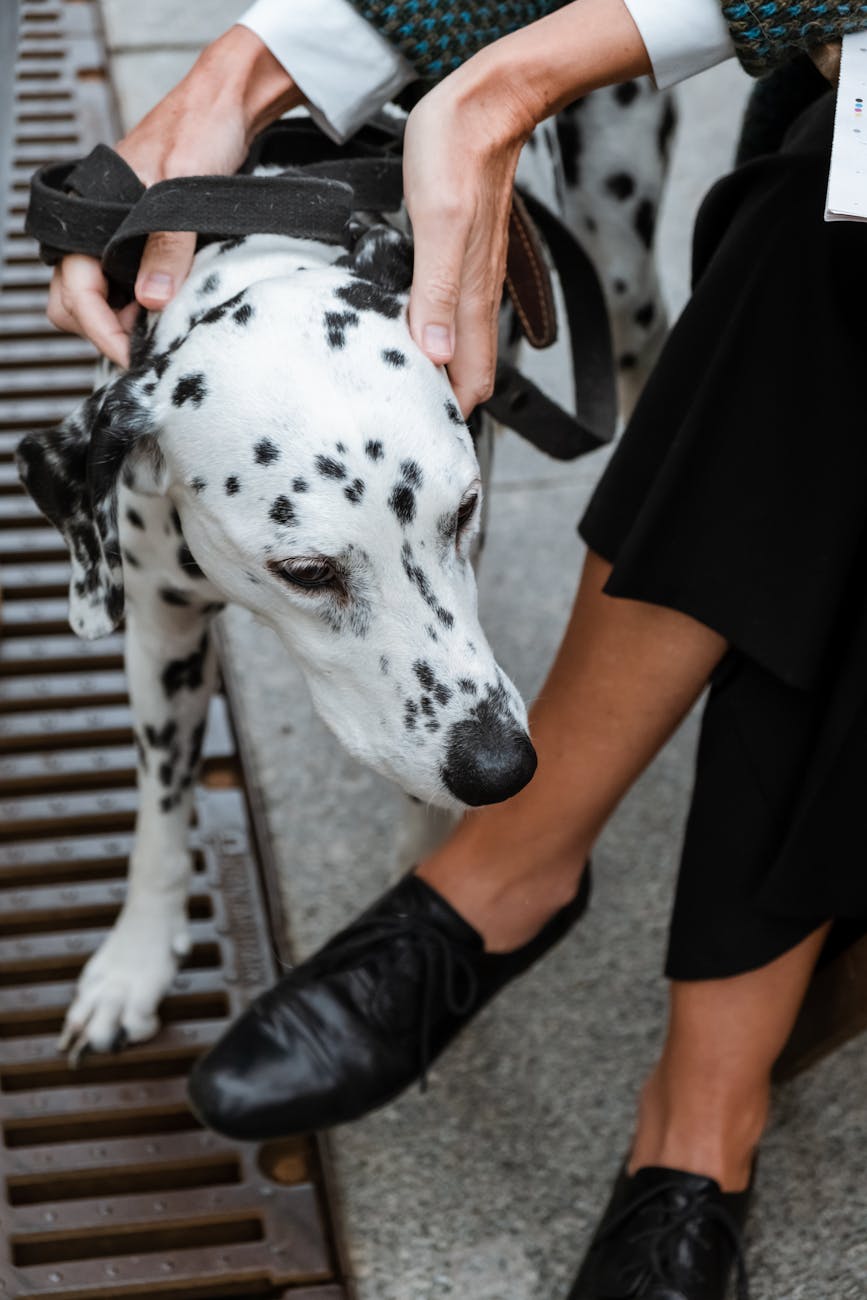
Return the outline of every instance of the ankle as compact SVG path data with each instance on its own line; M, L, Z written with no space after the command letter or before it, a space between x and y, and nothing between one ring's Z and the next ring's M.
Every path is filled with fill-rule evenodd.
M676 1169L715 1178L724 1192L741 1192L749 1185L756 1151L767 1120L769 1105L769 1081L743 1081L672 1077L661 1062L646 1083L641 1095L638 1122L629 1162L629 1173L650 1165Z
M445 847L419 866L418 875L445 897L484 937L487 950L493 952L509 951L529 941L553 914L572 901L579 889L588 854L583 848L552 843L489 845L465 823Z

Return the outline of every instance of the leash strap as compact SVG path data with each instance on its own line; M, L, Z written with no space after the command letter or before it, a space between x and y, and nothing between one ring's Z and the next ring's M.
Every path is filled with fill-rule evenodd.
M44 165L33 177L25 230L40 243L40 255L50 266L72 252L98 257L110 282L123 292L110 298L114 306L130 300L146 238L155 231L197 231L200 242L265 233L342 244L353 211L398 211L403 199L399 128L364 127L347 147L333 144L305 119L283 119L258 136L239 175L170 179L146 188L124 160L106 145L99 145L81 162ZM607 312L597 276L587 254L568 229L529 193L522 192L513 210L507 285L527 339L535 347L547 347L556 339L556 313L540 235L562 282L569 326L577 416L568 412L507 361L498 366L495 392L485 407L493 417L556 459L573 460L612 439L616 424L614 369ZM281 169L274 176L249 174L262 165Z

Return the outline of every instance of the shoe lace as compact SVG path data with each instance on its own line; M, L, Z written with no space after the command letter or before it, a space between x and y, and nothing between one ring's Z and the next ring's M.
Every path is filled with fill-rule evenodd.
M403 940L406 947L417 957L421 978L421 1015L419 1032L420 1091L425 1092L428 1086L428 1073L432 1052L432 1037L435 1024L435 1000L438 987L442 988L446 1008L454 1015L463 1016L469 1013L478 998L479 988L477 976L471 960L431 919L418 914L401 913L393 915L376 917L358 922L345 937L334 942L322 956L326 968L342 965L346 959L358 954L369 955L371 946L380 940Z
M677 1244L685 1232L691 1232L701 1241L701 1228L711 1221L721 1228L732 1244L736 1273L737 1300L751 1300L742 1234L736 1222L724 1206L708 1199L701 1188L687 1193L679 1182L672 1180L652 1187L627 1205L607 1226L597 1239L597 1245L613 1236L643 1210L658 1201L661 1214L659 1221L645 1228L637 1229L629 1240L635 1243L646 1239L649 1245L649 1268L641 1267L634 1278L635 1296L640 1294L639 1288L648 1280L667 1286L679 1286L683 1280L677 1276L682 1270L676 1257Z

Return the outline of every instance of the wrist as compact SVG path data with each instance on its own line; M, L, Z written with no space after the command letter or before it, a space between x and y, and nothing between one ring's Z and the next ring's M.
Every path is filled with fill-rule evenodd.
M242 25L236 24L204 50L191 73L190 77L203 76L214 103L227 102L240 113L248 143L262 129L290 109L304 102L301 92L287 71L257 35Z
M551 14L500 39L480 51L446 80L464 75L467 81L464 93L477 102L486 101L494 116L504 112L505 122L498 128L507 135L518 133L521 144L541 121L593 90L650 73L650 60L639 32L623 0L573 0Z

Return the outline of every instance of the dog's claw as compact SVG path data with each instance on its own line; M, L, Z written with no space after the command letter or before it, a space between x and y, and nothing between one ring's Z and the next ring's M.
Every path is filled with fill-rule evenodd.
M68 1053L68 1064L71 1069L76 1069L88 1055L92 1054L94 1050L87 1037L86 1026L80 1033L72 1045Z

